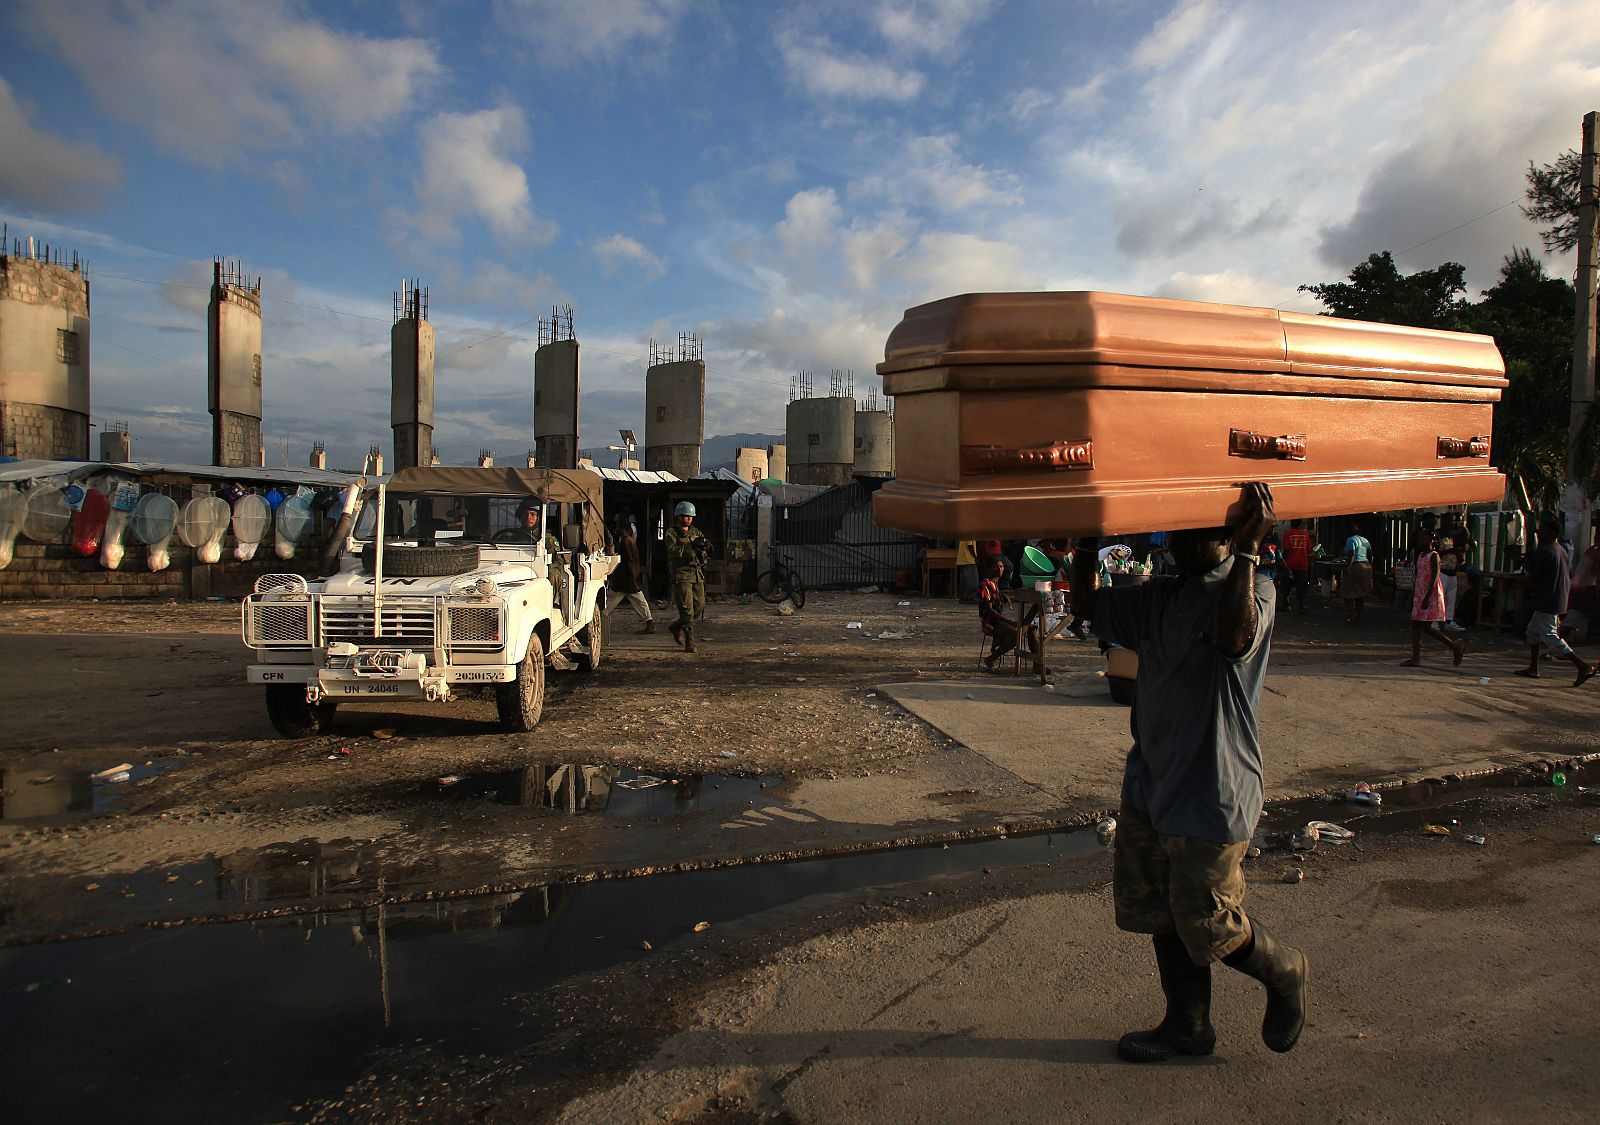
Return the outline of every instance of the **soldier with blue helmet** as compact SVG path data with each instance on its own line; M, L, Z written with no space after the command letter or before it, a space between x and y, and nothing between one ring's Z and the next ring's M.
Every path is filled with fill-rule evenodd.
M677 504L674 511L674 524L667 533L668 564L671 571L674 596L679 616L670 629L672 636L689 652L696 652L693 632L695 620L703 615L705 606L704 567L709 553L709 542L693 524L696 514L695 506L691 502L683 501Z

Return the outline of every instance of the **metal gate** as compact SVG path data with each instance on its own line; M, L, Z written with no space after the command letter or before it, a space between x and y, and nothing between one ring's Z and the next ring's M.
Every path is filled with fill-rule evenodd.
M774 541L778 552L800 575L808 587L817 588L892 584L898 571L915 568L923 542L920 536L880 527L873 521L871 495L876 489L858 480L831 489L801 503L774 510Z

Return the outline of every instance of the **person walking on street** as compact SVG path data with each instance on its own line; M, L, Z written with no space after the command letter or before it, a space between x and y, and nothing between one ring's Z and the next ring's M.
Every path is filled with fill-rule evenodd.
M1283 533L1281 542L1283 563L1288 572L1290 588L1298 600L1298 613L1304 614L1310 581L1311 556L1315 541L1311 532L1304 528L1302 520L1292 520L1289 530Z
M1570 586L1567 554L1558 543L1561 527L1555 519L1547 516L1540 521L1536 533L1538 545L1526 560L1524 581L1530 592L1533 611L1526 634L1530 649L1530 666L1515 671L1520 677L1539 678L1540 645L1547 649L1552 657L1565 657L1578 671L1572 687L1580 686L1595 675L1598 669L1578 656L1560 635L1560 617L1567 612Z
M615 589L643 620L643 626L637 633L653 635L656 631L651 609L648 600L643 593L637 541L633 521L625 514L619 514L615 522L616 532L615 537L621 564L615 571L613 580Z
M1344 549L1345 571L1341 582L1340 595L1347 608L1347 624L1359 624L1365 599L1373 592L1373 581L1371 561L1372 551L1371 543L1357 527L1346 540Z
M1441 581L1444 593L1445 613L1442 628L1448 632L1461 632L1465 629L1455 619L1459 588L1459 575L1465 568L1470 542L1470 534L1463 525L1459 515L1451 513L1445 517L1444 526L1439 541Z
M685 501L677 504L674 511L675 524L667 533L668 562L673 576L673 589L679 616L670 628L674 640L681 644L686 652L695 652L694 629L695 621L705 613L704 568L710 545L701 532L693 526L697 511L692 503Z
M1146 1062L1213 1053L1216 1038L1210 1017L1212 964L1218 961L1263 983L1268 994L1261 1038L1276 1053L1293 1049L1304 1026L1308 964L1303 952L1278 941L1243 910L1245 883L1241 864L1262 810L1262 761L1256 718L1277 607L1272 582L1256 574L1260 544L1275 522L1271 491L1263 482L1246 485L1244 514L1235 527L1172 533L1168 542L1180 574L1155 577L1143 585L1106 589L1095 595L1094 629L1104 641L1136 651L1140 665L1114 850L1113 893L1118 928L1151 935L1167 1012L1156 1028L1124 1034L1116 1048L1127 1061ZM1074 573L1074 600L1082 604L1094 588L1088 550Z
M1416 667L1421 665L1421 639L1425 634L1451 650L1454 665L1460 666L1464 655L1464 644L1449 637L1439 628L1445 614L1444 590L1440 570L1440 555L1434 550L1435 532L1424 526L1417 534L1417 549L1414 567L1411 625L1411 657L1400 666Z

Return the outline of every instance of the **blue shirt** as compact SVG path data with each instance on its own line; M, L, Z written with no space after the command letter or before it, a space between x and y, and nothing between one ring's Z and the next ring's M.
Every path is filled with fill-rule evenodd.
M1358 533L1349 536L1346 541L1344 549L1346 557L1353 556L1353 561L1363 563L1370 562L1371 543L1363 536Z
M1267 662L1277 594L1271 580L1257 574L1254 592L1259 623L1249 649L1233 658L1214 648L1210 635L1216 603L1234 560L1230 558L1203 576L1159 576L1142 585L1100 591L1092 627L1103 640L1134 650L1139 658L1136 701L1130 720L1133 742L1127 758L1122 789L1122 802L1149 815L1158 833L1230 844L1251 839L1262 808L1263 780L1256 714Z

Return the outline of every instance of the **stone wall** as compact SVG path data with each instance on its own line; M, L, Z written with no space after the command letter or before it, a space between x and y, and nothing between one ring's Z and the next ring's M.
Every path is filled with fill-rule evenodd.
M174 540L169 546L171 565L161 572L148 571L146 546L125 540L126 554L120 569L108 570L101 566L98 553L89 557L78 556L67 544L39 544L20 538L15 545L13 562L0 572L0 600L43 599L203 599L209 597L243 598L262 574L295 572L309 577L315 575L320 562L320 548L302 546L293 560L278 559L270 542L261 545L253 559L243 562L233 559L231 539L225 542L222 561L210 565L195 561L195 552Z
M0 452L22 459L63 460L80 460L89 458L89 419L83 414L60 408L13 401L0 403L0 433L3 437L4 447Z

